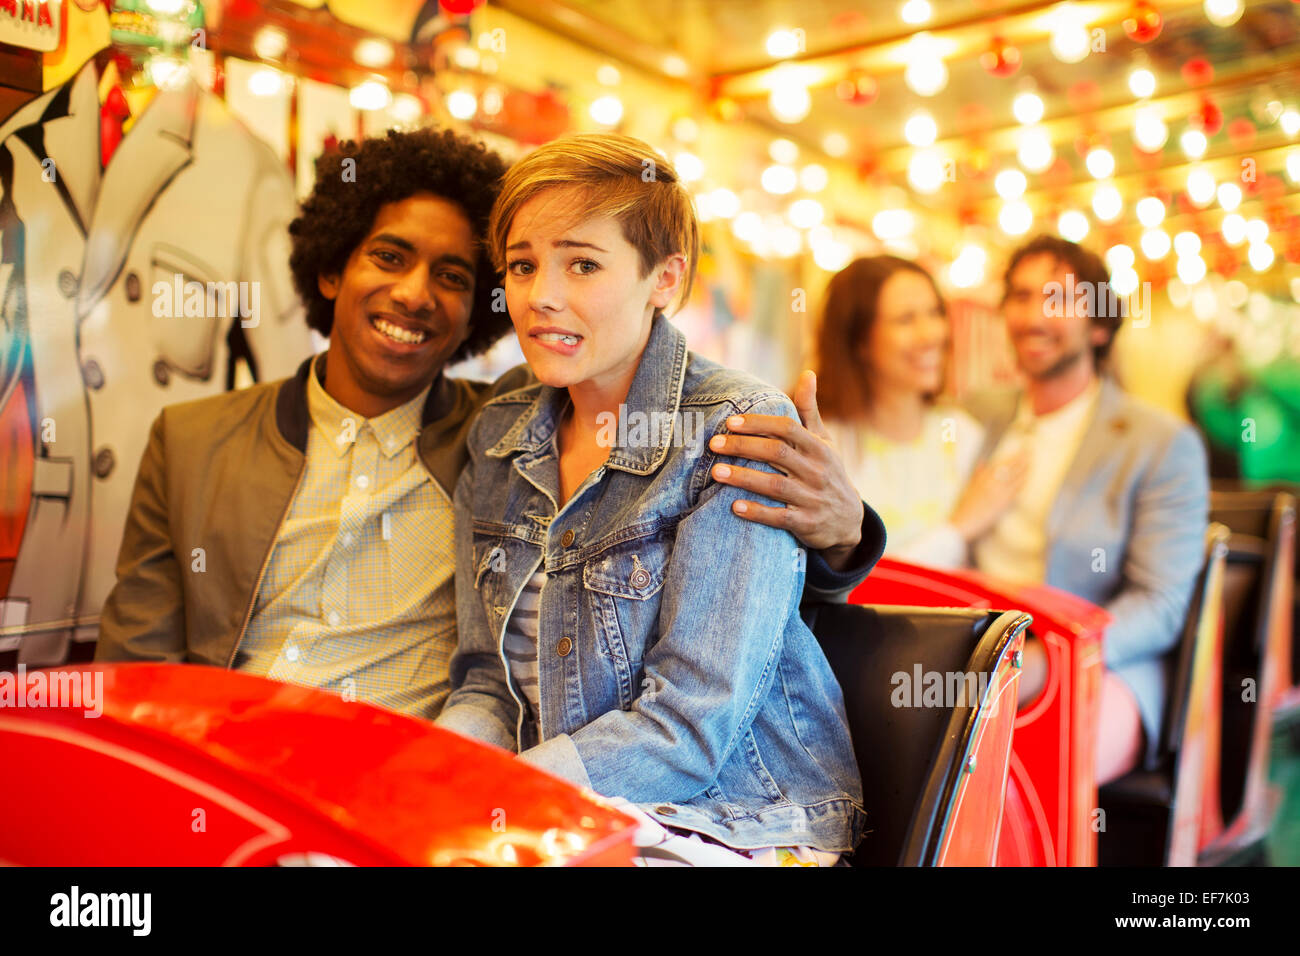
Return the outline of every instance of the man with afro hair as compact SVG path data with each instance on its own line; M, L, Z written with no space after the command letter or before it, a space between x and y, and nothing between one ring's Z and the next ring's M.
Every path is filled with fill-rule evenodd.
M295 377L164 409L155 421L139 470L116 570L118 580L102 611L96 659L201 663L317 687L431 720L449 693L448 664L456 642L452 492L465 462L468 427L483 402L531 380L522 366L490 385L445 376L447 365L484 352L512 326L483 239L506 164L482 145L447 131L420 130L344 144L318 159L316 185L291 226L291 270L311 327L329 338L329 350L302 363ZM838 493L851 485L832 453L770 495L784 501L797 494L807 542L850 559L809 562L809 587L835 594L862 577L879 552L857 498ZM789 457L774 440L753 437L746 457ZM786 446L817 437L782 428Z

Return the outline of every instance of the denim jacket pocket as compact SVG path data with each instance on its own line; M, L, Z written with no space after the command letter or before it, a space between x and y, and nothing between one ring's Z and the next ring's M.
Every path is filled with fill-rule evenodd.
M672 543L667 536L653 536L615 544L586 562L583 568L583 582L596 632L598 652L617 677L620 708L627 710L640 691L642 661L657 632L659 609Z
M502 532L484 532L477 529L473 532L474 578L474 588L494 627L499 627L508 611L508 605L512 597L510 593L510 577L511 561L522 561L522 555L512 553L512 541Z

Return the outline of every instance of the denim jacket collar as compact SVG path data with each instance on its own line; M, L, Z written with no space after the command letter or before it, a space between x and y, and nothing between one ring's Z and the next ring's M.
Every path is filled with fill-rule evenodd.
M616 424L616 439L607 462L608 467L643 475L652 473L662 465L672 446L672 430L657 431L653 423L662 422L666 412L671 429L681 428L679 410L687 362L686 337L658 310L653 318L649 337ZM520 452L535 452L545 449L551 442L568 399L567 390L542 385L533 401L501 439L486 454L501 459ZM651 440L624 444L629 429L628 422L642 422Z

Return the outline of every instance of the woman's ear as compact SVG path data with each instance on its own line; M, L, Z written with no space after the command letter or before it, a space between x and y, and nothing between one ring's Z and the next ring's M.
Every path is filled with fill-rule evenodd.
M663 310L672 303L683 283L686 271L686 256L679 253L668 257L657 267L655 285L650 298L650 303L657 309Z
M338 294L341 282L340 276L320 274L318 277L318 287L322 295L329 300L334 300Z

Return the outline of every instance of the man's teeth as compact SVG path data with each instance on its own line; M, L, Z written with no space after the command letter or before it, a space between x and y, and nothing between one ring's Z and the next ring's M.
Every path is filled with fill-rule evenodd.
M553 342L559 342L568 345L576 345L580 340L579 336L557 333L540 333L536 336L539 340Z
M375 327L390 339L407 344L418 344L422 342L428 337L424 331L411 331L384 320L376 318L373 323Z

